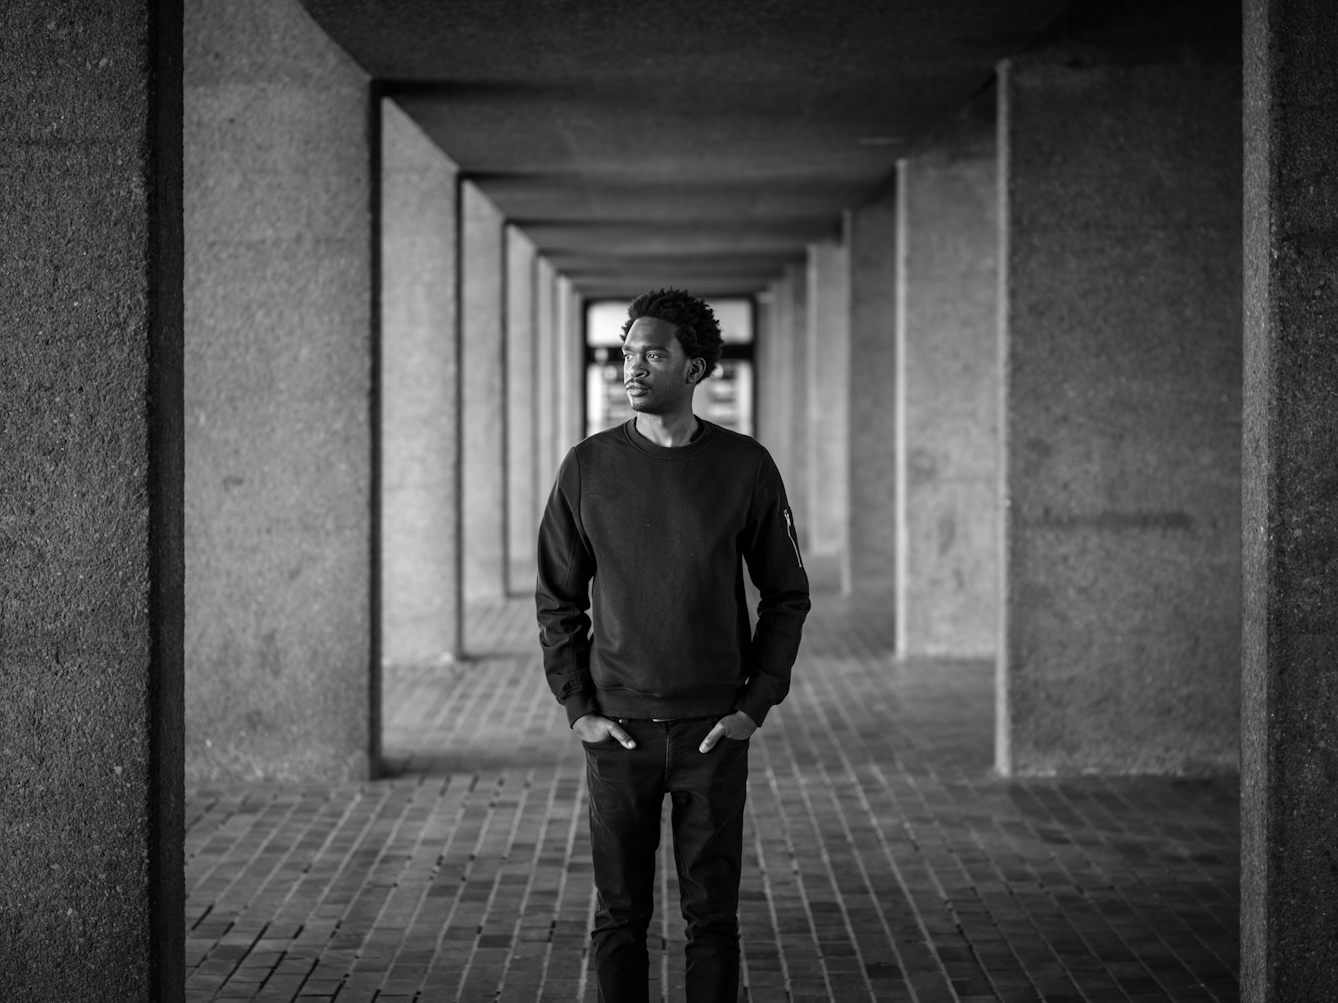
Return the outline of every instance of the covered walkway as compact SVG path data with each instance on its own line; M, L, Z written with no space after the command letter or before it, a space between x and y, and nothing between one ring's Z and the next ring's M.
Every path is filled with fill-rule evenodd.
M796 670L794 691L753 740L742 921L746 999L768 1003L819 1001L1216 1001L1238 1000L1238 835L1236 779L1117 778L1001 779L992 769L993 663L894 658L884 618L866 614L858 601L819 596ZM593 904L580 749L541 679L530 602L471 604L465 630L473 660L453 667L396 670L386 678L384 742L390 778L349 784L231 784L189 790L187 852L188 998L402 1003L457 1000L592 1001L585 956ZM682 1000L682 924L675 910L657 913L652 940L653 999ZM672 861L662 849L660 901L677 902Z

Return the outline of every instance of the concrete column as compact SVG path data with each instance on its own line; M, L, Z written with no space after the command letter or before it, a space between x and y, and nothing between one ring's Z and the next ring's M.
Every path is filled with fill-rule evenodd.
M776 302L776 283L772 282L766 290L755 295L754 389L755 437L764 444L774 439L777 399L775 384Z
M5 8L6 58L0 61L0 118L5 124L4 210L0 214L0 426L0 527L0 890L0 993L8 1003L181 1001L184 997L183 831L182 284L181 10L175 3L59 6L18 0Z
M850 362L849 257L846 243L830 241L810 245L808 263L808 393L810 432L806 444L808 455L808 510L809 540L806 562L811 585L816 588L850 592L849 533L849 426Z
M896 523L898 540L896 637L898 654L985 658L996 655L998 624L999 487L998 482L1000 371L998 352L998 216L994 94L946 128L921 153L898 164L898 261L896 363L897 460Z
M1338 453L1338 180L1331 162L1338 140L1338 6L1302 0L1247 0L1245 7L1245 225L1244 622L1242 745L1242 841L1241 982L1245 1003L1319 1003L1332 998L1338 979L1338 875L1334 860L1334 836L1338 815L1338 743L1333 736L1338 704L1338 507L1335 502L1334 458Z
M372 527L373 244L367 77L314 23L296 0L246 0L222 5L190 0L186 10L186 498L188 775L192 778L348 779L367 776L375 757Z
M535 296L536 266L534 245L514 226L506 230L507 277L506 336L507 522L508 592L518 595L533 593L536 572L537 500L543 489L537 479L537 412L538 359L536 351Z
M462 300L463 542L465 599L473 600L502 598L506 588L505 525L506 426L504 306L506 265L504 241L505 220L499 210L470 182L462 185Z
M570 447L584 437L584 329L581 298L570 279L559 275L557 282L557 328L555 370L558 382L557 393L558 461Z
M806 264L787 266L785 281L791 292L788 314L788 340L790 348L782 357L782 385L788 385L788 400L791 407L787 449L788 468L780 466L802 549L808 555L813 540L810 498L810 472L812 461L809 451L809 444L812 433L809 375L811 356L808 333L810 325L808 268ZM810 563L809 571L811 580L814 572Z
M999 79L1005 440L1004 633L1000 643L997 764L1003 772L1200 773L1236 769L1240 625L1240 146L1240 70L1230 57L1196 45L1201 35L1232 39L1229 9L1220 24L1185 4L1184 21L1162 36L1159 23L1113 26L1124 48L1105 45L1100 23L1001 70Z
M560 439L558 427L558 394L559 378L557 344L557 276L552 266L544 257L538 257L536 266L535 309L537 371L537 417L536 421L537 463L536 522L541 517L555 479L561 456L558 447Z
M772 285L770 290L769 323L760 328L756 350L759 366L758 407L759 418L758 438L771 454L787 487L787 492L792 492L792 436L793 380L791 373L794 349L794 327L793 323L794 295L790 277L783 273Z
M382 662L407 665L440 664L459 656L461 643L460 447L457 240L459 211L456 167L392 99L381 105L381 190L380 499L380 556Z
M850 220L850 469L850 584L853 591L891 597L895 580L896 558L895 481L896 468L896 407L893 392L896 385L896 198L887 196L854 210Z

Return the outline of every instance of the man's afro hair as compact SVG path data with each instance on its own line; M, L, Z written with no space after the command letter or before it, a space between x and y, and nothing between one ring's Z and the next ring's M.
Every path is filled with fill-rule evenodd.
M688 358L702 358L706 365L703 380L713 372L721 354L722 339L719 324L711 307L702 300L683 290L670 288L645 292L634 299L628 310L628 319L621 330L624 340L635 320L643 318L657 319L675 325L678 339Z

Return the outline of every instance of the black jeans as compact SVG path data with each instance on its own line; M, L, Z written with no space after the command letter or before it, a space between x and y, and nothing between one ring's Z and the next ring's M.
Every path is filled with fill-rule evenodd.
M660 722L624 719L619 722L637 743L631 751L613 740L585 746L589 792L593 869L599 903L592 937L599 1003L644 1003L648 998L647 932L653 909L654 878L664 794L671 795L674 852L686 929L686 996L689 1003L736 1003L739 974L738 896L741 867L748 742L724 738L707 754L698 749L717 717Z

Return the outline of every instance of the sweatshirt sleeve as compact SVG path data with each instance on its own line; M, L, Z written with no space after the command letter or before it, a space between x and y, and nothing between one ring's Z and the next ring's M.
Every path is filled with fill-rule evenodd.
M596 567L580 517L581 473L575 449L569 451L562 463L541 522L537 547L538 568L536 601L544 668L548 684L558 701L564 705L570 724L586 713L599 712L589 671L590 645L589 584Z
M810 607L808 580L799 551L797 535L779 472L769 454L764 453L756 476L749 522L742 537L743 551L751 579L760 591L757 627L752 641L749 679L736 707L760 725L771 707L781 702L789 692L791 670L799 648L803 624Z

